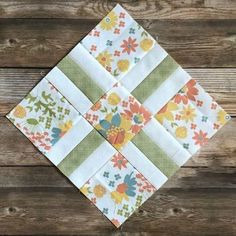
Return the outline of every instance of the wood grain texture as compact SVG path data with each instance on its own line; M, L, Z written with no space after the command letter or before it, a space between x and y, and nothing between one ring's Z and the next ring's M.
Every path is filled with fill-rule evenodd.
M98 20L70 19L0 19L0 44L1 62L0 67L52 67L79 41L98 23ZM234 67L236 63L236 20L231 20L227 19L225 20L141 20L137 21L155 38L158 37L158 41L183 67Z
M122 1L92 0L94 1L82 0L71 0L67 1L59 0L23 0L19 1L13 0L0 0L0 18L56 18L79 19L101 19L105 15L118 3L122 4L123 7L127 9L132 16L136 19L187 19L234 19L236 12L236 2L233 0L195 0L191 1L187 0L177 0L173 1L165 0L150 0L148 1L144 0L134 1L130 0Z
M32 233L43 235L141 235L166 235L170 236L183 235L189 236L190 235L234 235L235 229L236 194L235 189L200 189L196 188L186 189L162 189L152 196L138 211L133 214L119 230L115 230L109 221L83 196L74 188L3 188L0 193L0 212L0 234L17 235L21 234L26 235L32 235Z
M236 235L236 0L230 0L127 0L118 1L96 0L0 0L0 235L106 235L123 236L164 235L168 236L211 235L229 236ZM141 25L149 31L159 42L217 101L234 118L212 138L208 145L204 147L185 164L162 189L155 193L118 231L62 174L4 117L71 48L95 26L102 17L112 9L116 3L121 3Z

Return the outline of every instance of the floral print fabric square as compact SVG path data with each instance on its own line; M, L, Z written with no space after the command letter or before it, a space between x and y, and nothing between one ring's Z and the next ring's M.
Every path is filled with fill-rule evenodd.
M43 79L22 101L22 102L15 107L7 116L16 126L17 128L21 130L32 143L43 153L49 152L54 145L70 130L77 121L80 115L67 101L57 90L56 88L45 79Z
M83 194L91 200L112 223L118 227L140 206L153 194L156 190L141 173L134 168L121 154L118 153L112 157L110 161L101 169L80 189Z
M111 73L114 77L119 79L131 69L139 61L154 47L155 41L140 25L136 22L118 5L91 31L89 35L85 37L82 41L82 43L87 49L99 62L103 67Z
M141 130L144 126L151 118L151 113L144 108L130 93L119 84L116 84L113 88L98 101L85 115L85 117L98 131L104 137L116 148L119 150Z
M194 154L199 148L207 143L210 137L214 135L218 129L222 127L230 118L228 114L208 95L196 81L192 79L156 114L156 118L190 153Z

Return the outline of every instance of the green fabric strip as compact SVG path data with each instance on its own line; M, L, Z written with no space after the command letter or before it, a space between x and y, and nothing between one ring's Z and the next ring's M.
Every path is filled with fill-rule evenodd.
M103 94L104 96L104 91L84 72L80 66L76 63L68 56L67 56L61 60L57 65L57 66L74 84L89 98L92 103L96 103Z
M179 169L178 165L170 159L164 151L155 143L141 130L132 140L132 141L143 154L156 166L169 178Z
M171 74L177 69L179 65L177 64L173 58L168 55L151 73L147 76L145 80L144 80L133 90L132 95L136 98L142 103L156 90L157 90L160 85L167 79L168 79Z
M89 155L99 147L104 141L102 137L97 131L93 129L67 156L59 163L57 167L58 167L61 172L68 177L73 171L79 167L81 163L85 161Z

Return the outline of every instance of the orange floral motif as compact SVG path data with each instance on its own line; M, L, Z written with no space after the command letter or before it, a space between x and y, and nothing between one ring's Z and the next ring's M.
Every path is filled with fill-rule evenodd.
M96 103L91 107L91 109L92 111L96 111L100 109L101 107L101 102L100 101Z
M150 120L151 116L151 113L144 108L141 104L138 104L138 102L135 102L130 104L130 110L124 110L124 115L129 118L128 119L133 121L136 124L132 125L131 129L133 133L138 133L142 127L143 124L147 124L145 123Z
M126 164L129 162L119 153L115 155L114 155L111 161L114 163L113 167L117 167L121 170L123 168L127 168Z
M187 104L188 102L188 100L196 101L196 100L195 96L198 95L198 89L194 86L196 85L196 81L192 79L176 94L174 98L174 102L178 104L182 102L184 103L182 104Z
M123 45L122 43L121 48L123 48L122 54L123 53L127 52L128 56L131 52L136 52L136 49L135 48L139 45L136 43L136 39L131 39L133 38L129 37L128 40L123 40Z
M195 140L195 145L199 145L201 146L205 145L208 141L207 135L207 131L205 134L201 129L199 132L194 132L194 135L193 140Z

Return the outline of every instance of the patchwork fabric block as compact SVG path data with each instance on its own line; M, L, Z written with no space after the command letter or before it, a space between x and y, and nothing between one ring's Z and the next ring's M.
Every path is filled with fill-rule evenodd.
M126 89L119 84L117 84L107 93L86 113L85 117L98 131L104 137L118 150L120 149L140 131L144 126L151 118L151 113L144 108Z
M7 116L20 131L91 201L97 206L100 210L117 228L145 201L169 179L194 154L224 125L229 121L230 117L202 87L135 21L121 6L117 5L97 26L60 61L26 97L23 101L12 110Z
M26 136L42 153L46 154L50 152L55 144L77 123L81 116L77 110L68 103L64 96L58 92L56 88L44 78L21 102L21 103L14 108L7 116Z
M86 183L81 189L81 192L91 200L100 210L114 225L118 227L140 206L156 191L155 187L151 185L149 181L126 160L121 154L117 153L90 179Z

